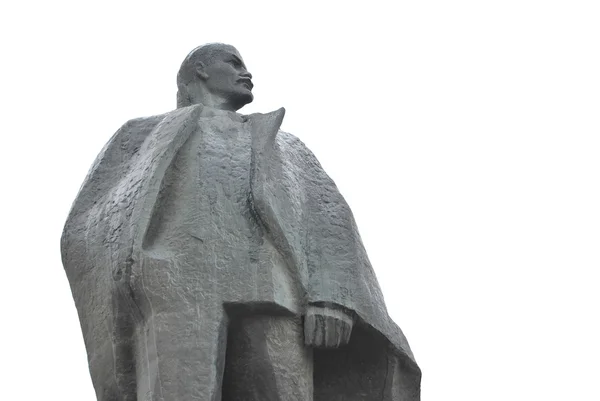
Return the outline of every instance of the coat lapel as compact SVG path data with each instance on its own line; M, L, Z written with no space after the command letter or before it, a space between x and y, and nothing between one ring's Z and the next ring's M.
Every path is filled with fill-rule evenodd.
M289 171L286 165L294 162L286 157L283 137L285 133L279 131L285 112L283 108L268 114L251 116L252 149L250 185L251 193L251 209L253 213L266 229L267 235L286 259L292 275L300 275L297 282L302 286L305 281L305 261L302 242L305 237L301 234L302 228L299 224L302 220L302 188L296 186L298 180L291 179L295 170Z
M133 254L139 252L143 246L147 230L150 223L161 185L166 172L173 161L175 156L179 150L197 128L197 122L203 108L202 104L178 109L169 114L157 126L149 136L140 149L141 159L137 162L136 170L140 175L141 185L138 197L139 201L135 203L131 220L133 224Z
M256 113L249 116L249 121L251 132L252 149L251 156L251 175L250 179L251 185L251 193L255 207L257 203L261 205L266 204L265 183L264 176L267 172L269 162L273 155L277 138L277 134L282 123L285 112L285 108L281 108L273 112L265 114Z
M276 140L276 136L282 123L285 113L284 107L277 110L266 114L255 113L250 115L248 120L250 124L252 137L252 150L258 160L259 159L269 155L268 154L273 148Z

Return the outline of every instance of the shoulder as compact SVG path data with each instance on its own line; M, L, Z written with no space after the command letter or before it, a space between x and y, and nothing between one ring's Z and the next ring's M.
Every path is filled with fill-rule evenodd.
M179 117L183 117L192 116L201 111L202 105L197 105L190 106L176 109L162 114L144 117L140 117L129 120L124 124L122 126L118 131L134 133L139 132L150 131L164 121L169 121Z
M308 151L308 149L304 142L294 135L285 131L279 130L277 134L277 144L282 147L286 149L294 149L302 151Z
M318 160L314 154L301 139L294 135L285 131L279 130L277 137L277 146L280 148L281 152L285 154L285 157L293 159L297 163L301 163L305 168L309 166L316 167L320 169L322 168Z
M106 145L106 149L112 149L130 155L136 154L142 144L155 129L158 129L165 124L170 124L175 120L184 121L200 112L198 105L176 109L166 113L151 116L135 118L125 122L113 136Z
M166 117L169 113L159 115L146 117L142 117L136 118L129 120L122 125L119 131L138 131L154 127L155 126Z

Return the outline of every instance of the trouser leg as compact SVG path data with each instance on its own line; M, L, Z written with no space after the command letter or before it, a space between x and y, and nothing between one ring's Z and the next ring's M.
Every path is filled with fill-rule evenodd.
M313 401L313 376L312 349L304 346L301 317L250 316L231 324L229 333L223 397L223 401Z
M158 312L150 316L145 325L145 333L140 333L140 339L137 368L138 401L221 401L221 389L225 358L227 328L226 318L220 307L187 309L177 310Z
M214 280L215 272L207 268L199 268L197 254L184 248L179 255L155 252L151 255L143 252L132 279L131 288L140 307L142 321L137 324L135 343L137 401L221 401L221 389L225 360L228 320Z

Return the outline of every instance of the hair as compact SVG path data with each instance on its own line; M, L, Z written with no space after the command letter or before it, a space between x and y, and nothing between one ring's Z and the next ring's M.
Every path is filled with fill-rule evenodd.
M177 108L185 107L192 104L191 96L187 88L188 84L197 79L197 68L201 65L207 66L213 63L216 55L226 47L232 48L231 45L220 43L209 43L197 47L188 54L182 63L177 76L177 85L178 89L177 94Z

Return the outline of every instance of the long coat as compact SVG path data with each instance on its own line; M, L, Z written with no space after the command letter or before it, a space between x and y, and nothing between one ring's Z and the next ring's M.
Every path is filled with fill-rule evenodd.
M263 229L262 234L274 245L292 272L298 292L297 306L300 314L307 304L337 305L354 314L356 323L349 346L335 350L315 350L314 360L315 401L336 400L419 400L421 374L405 337L399 327L389 318L377 280L362 243L351 211L335 185L312 154L299 139L280 130L284 108L271 113L248 115L244 123L250 133L248 210ZM162 211L158 205L165 180L179 151L193 133L202 128L200 120L210 114L210 109L199 104L162 115L132 120L119 129L100 153L87 176L73 205L61 239L62 258L80 318L93 381L99 400L140 400L140 383L152 368L143 366L136 360L142 357L139 344L148 340L148 301L139 283L149 267L147 250L153 222ZM281 305L292 311L293 306Z

